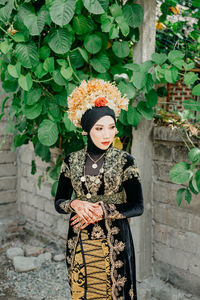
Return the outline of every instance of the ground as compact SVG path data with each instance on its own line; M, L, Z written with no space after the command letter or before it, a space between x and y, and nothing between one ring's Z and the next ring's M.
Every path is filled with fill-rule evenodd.
M15 272L12 261L7 258L6 253L7 249L14 247L19 247L23 248L28 245L44 247L46 252L51 252L53 257L54 255L63 253L65 252L53 243L45 243L37 238L30 235L24 232L23 234L8 238L2 240L0 248L0 300L52 300L70 300L71 298L69 288L66 277L66 261L58 262L45 262L39 269L32 271L20 273Z

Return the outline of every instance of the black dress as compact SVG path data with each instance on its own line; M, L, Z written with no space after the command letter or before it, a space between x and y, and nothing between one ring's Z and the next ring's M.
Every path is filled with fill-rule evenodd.
M135 260L134 246L128 220L128 218L142 215L144 209L142 192L139 174L133 156L126 152L110 146L106 151L101 167L103 171L100 182L97 180L96 188L93 189L93 196L89 199L85 198L88 191L86 187L91 181L91 176L93 182L96 178L94 174L92 175L85 172L87 179L87 184L81 180L85 170L90 170L90 168L86 168L88 163L86 152L86 148L66 156L62 166L55 202L55 209L62 214L71 213L73 217L75 213L70 205L73 190L75 193L73 199L77 198L86 201L94 202L101 201L103 202L104 219L85 228L87 234L88 240L98 240L105 241L108 246L109 252L110 274L109 278L111 286L111 297L101 299L107 299L120 300L137 299L136 283ZM72 276L77 248L81 241L81 234L79 229L73 229L70 225L69 228L67 242L66 260L68 269L69 282L72 287ZM87 295L87 281L83 279L84 294L80 299L88 300ZM100 299L97 297L92 300Z

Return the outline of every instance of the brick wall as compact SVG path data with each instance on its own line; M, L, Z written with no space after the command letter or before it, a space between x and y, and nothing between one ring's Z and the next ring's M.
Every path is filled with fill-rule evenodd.
M154 158L153 162L154 168L153 183L154 181L153 194L153 230L154 234L153 239L153 273L163 280L168 282L177 287L194 295L200 296L200 289L199 287L200 277L200 195L194 196L190 205L185 200L179 208L175 201L177 189L181 187L169 181L169 170L175 163L187 159L187 151L177 134L169 128L154 127Z

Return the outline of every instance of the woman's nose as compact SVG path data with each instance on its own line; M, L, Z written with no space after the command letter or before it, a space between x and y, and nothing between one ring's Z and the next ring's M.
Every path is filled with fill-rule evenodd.
M110 137L109 132L109 131L110 130L106 129L104 131L104 136L105 138L109 138Z

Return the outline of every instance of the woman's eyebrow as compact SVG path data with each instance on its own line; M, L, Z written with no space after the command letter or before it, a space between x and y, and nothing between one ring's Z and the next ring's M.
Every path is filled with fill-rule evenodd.
M106 125L102 124L97 124L94 126L102 126L102 127ZM114 123L110 124L107 126L111 126L116 124Z

